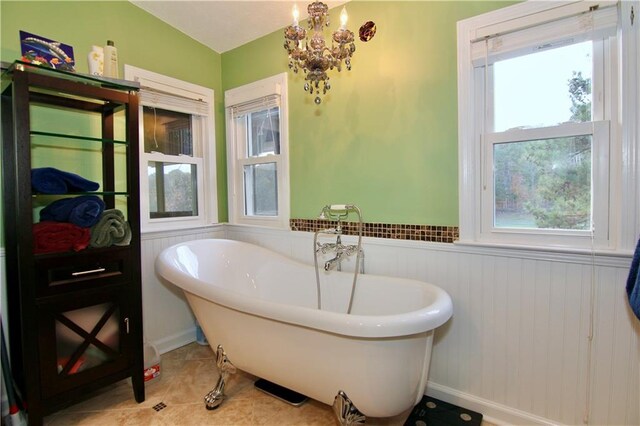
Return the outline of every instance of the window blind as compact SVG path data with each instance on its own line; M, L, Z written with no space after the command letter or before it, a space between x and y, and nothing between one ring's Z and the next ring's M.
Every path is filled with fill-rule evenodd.
M144 79L138 79L141 85L140 92L140 100L142 105L153 106L162 109L201 116L209 116L211 113L211 106L204 96L200 94L186 90L177 88L153 81L148 81Z
M233 105L228 108L231 113L233 118L238 118L253 112L265 110L280 106L280 94L272 94L239 104Z
M571 4L557 8L541 17L534 19L527 17L510 20L481 28L474 33L475 37L471 43L471 55L474 66L481 66L505 59L542 50L615 35L617 29L618 15L617 2L606 2L598 4L591 2L582 2L578 4Z

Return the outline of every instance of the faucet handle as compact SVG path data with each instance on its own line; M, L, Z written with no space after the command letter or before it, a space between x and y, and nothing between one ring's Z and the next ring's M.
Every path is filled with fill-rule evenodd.
M358 249L357 245L349 245L345 247L345 251L348 257L352 255L358 251Z

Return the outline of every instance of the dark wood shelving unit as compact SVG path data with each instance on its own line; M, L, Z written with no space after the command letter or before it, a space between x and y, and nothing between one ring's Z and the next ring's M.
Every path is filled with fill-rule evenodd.
M128 377L132 379L133 395L138 402L144 401L140 251L138 160L138 87L136 83L57 71L17 61L5 67L2 76L2 168L9 339L12 370L17 385L27 405L29 424L42 424L43 417L87 396L90 392ZM102 198L107 209L118 208L123 210L133 234L129 245L40 254L34 254L33 226L38 220L38 210L49 200L89 194ZM32 190L31 169L35 167L56 166L60 160L80 169L87 166L88 157L100 177L100 190L95 192L41 195ZM40 111L52 110L70 118L70 125L89 119L90 125L81 125L67 133L43 128L32 129L35 106ZM47 155L34 154L35 139L47 141ZM84 135L82 130L99 127Z

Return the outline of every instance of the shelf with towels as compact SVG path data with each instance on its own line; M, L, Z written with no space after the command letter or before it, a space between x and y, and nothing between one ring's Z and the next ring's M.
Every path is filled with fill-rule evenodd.
M127 196L131 195L127 192L111 191L98 191L94 192L71 192L55 194L36 193L32 193L33 198L37 197L41 197L50 196L52 197L67 196L94 195L99 196L104 196L108 195L113 196Z
M8 312L9 316L10 353L15 382L29 404L29 424L42 424L43 417L100 388L128 377L132 378L133 395L138 402L144 401L140 251L138 134L140 106L136 83L106 81L17 62L8 66L2 76L3 198L10 209L4 209Z

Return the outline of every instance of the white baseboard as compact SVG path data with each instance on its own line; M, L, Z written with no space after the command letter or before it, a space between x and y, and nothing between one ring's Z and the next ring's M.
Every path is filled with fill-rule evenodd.
M163 354L196 341L196 331L195 327L193 327L183 331L163 338L152 342L156 347L161 355Z
M553 426L561 424L548 419L526 412L469 394L429 381L427 385L426 395L483 414L483 419L491 423L498 425L538 425Z

